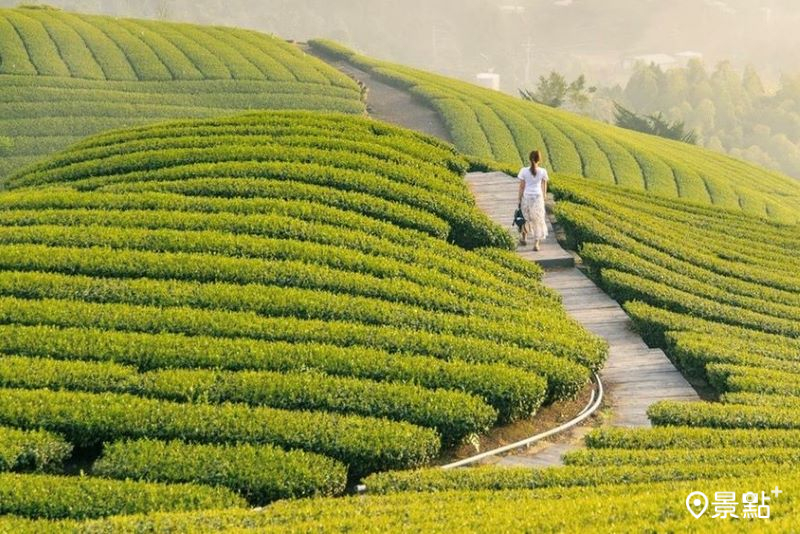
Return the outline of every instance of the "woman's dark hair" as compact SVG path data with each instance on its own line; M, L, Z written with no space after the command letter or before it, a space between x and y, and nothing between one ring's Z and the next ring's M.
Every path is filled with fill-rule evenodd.
M537 171L537 165L541 160L541 154L539 150L532 150L529 156L532 167L532 171L534 175Z

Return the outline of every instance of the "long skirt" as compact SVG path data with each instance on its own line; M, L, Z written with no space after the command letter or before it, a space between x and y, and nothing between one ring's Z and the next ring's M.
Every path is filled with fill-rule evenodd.
M527 239L542 240L546 238L548 234L545 216L545 207L543 195L538 195L533 197L524 197L522 203L522 209L526 222L524 228Z

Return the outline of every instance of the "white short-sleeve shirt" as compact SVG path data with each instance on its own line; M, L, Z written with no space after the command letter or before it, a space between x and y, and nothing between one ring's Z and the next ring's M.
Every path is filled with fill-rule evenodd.
M530 167L523 167L518 174L518 179L525 182L525 186L523 196L529 198L536 197L542 195L542 190L541 186L542 182L548 180L548 175L546 169L537 166L535 177L532 173Z

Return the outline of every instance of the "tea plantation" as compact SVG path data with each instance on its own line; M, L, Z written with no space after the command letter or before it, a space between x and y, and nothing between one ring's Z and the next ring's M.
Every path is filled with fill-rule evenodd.
M124 20L62 12L51 8L0 9L0 142L0 179L37 158L63 148L84 137L101 131L173 118L218 116L249 109L309 109L361 114L364 110L358 86L350 79L278 38L246 30L137 20Z
M327 41L314 42L316 49L348 60L433 104L462 152L435 139L363 117L364 105L356 83L278 39L240 30L104 18L28 8L0 11L0 137L10 137L8 170L31 163L4 178L0 209L0 532L495 531L792 531L800 508L800 185L776 173L692 147L632 133L431 74L358 56ZM664 348L683 374L709 382L713 402L659 402L648 409L653 428L597 428L556 469L482 468L451 470L434 467L450 449L498 426L532 417L545 405L576 396L606 361L607 346L567 316L556 293L541 284L542 270L512 253L511 237L479 211L462 178L469 168L516 169L530 147L546 148L557 217L595 282L622 303L648 344ZM769 520L736 521L696 520L686 511L685 496L695 491L769 492L778 485ZM231 115L242 108L305 108ZM366 495L343 496L356 483L366 484ZM69 143L70 149L39 158Z
M561 175L552 183L558 197L557 214L598 282L625 305L638 328L651 344L665 347L683 373L707 379L720 396L720 402L681 403L665 401L650 407L653 429L600 428L585 436L586 448L565 455L566 466L544 469L487 467L453 470L434 468L376 473L364 478L367 496L275 503L262 512L215 512L129 517L79 525L87 531L99 528L133 532L149 524L159 528L238 529L242 531L350 530L382 532L412 528L435 532L478 531L488 528L510 531L528 530L548 532L602 529L625 532L660 531L793 531L800 508L798 461L800 457L800 375L797 327L798 269L791 264L800 253L800 229L698 204L686 203ZM700 490L710 497L721 491L764 493L771 508L770 519L717 520L706 517L696 520L686 511L686 495ZM55 528L72 529L73 523L60 523ZM16 523L21 528L32 528L38 524Z
M458 514L463 528L475 529L488 517L511 529L562 530L574 531L602 526L632 532L648 531L657 523L659 530L764 528L790 531L798 508L798 456L800 452L800 345L798 341L800 229L701 205L685 203L563 175L552 186L559 200L555 212L598 283L624 306L649 344L664 347L684 374L707 380L719 396L719 402L658 402L647 410L654 429L599 428L588 434L585 448L565 455L566 467L542 469L481 468L449 471L433 469L375 474L365 479L366 487L377 496L365 504L357 502L324 510L290 504L282 510L292 520L352 529L370 525L366 517L378 515L386 528L398 528L401 507L412 509L414 523L433 527L440 518ZM778 486L785 492L772 503L772 520L767 523L699 523L686 512L684 501L689 492L703 491L710 496L719 491L764 492ZM457 511L463 502L469 502L469 513ZM519 505L514 521L506 518ZM547 515L548 506L559 513ZM436 494L435 506L428 502Z
M666 197L675 197L743 211L749 214L789 223L800 221L797 207L800 203L800 183L784 175L701 148L616 127L449 78L400 65L365 57L330 41L317 40L310 43L320 54L344 59L387 82L410 92L428 102L441 116L459 150L473 157L518 167L525 162L532 147L542 148L546 157L545 165L557 172L582 176L598 182L651 192Z
M0 414L5 470L58 470L71 451L100 455L86 478L52 475L10 475L0 506L3 513L32 517L79 519L150 510L182 510L268 503L278 498L340 494L348 482L375 471L425 466L447 448L496 425L532 416L542 404L573 397L604 362L606 346L566 316L556 296L539 283L540 271L509 253L510 236L478 211L461 178L467 164L452 148L424 136L363 118L304 112L274 112L154 125L95 136L15 176L0 197L0 385Z

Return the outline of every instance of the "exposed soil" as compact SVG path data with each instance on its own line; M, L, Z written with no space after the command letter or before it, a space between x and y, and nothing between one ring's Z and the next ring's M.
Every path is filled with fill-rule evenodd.
M337 69L363 86L367 88L366 99L367 111L370 116L379 120L431 135L452 144L452 139L444 123L438 113L428 103L406 91L386 84L371 74L352 65L345 61L318 54L305 44L300 47L307 53L320 59Z
M590 398L592 386L588 384L575 400L557 402L543 408L532 418L493 428L488 434L480 436L480 446L478 451L473 444L466 444L454 449L444 451L437 464L441 465L472 456L480 452L492 449L516 442L558 426L576 417L587 404ZM579 426L551 437L526 449L511 451L507 454L520 455L534 454L544 446L555 443L569 442L575 439L576 435L582 437L587 428L593 428L603 417L597 413ZM488 459L485 463L494 463L498 459Z

